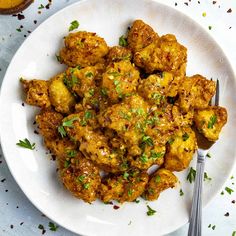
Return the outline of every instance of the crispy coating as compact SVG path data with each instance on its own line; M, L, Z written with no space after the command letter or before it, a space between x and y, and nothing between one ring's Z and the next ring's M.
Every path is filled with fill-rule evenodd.
M182 65L186 64L187 60L187 49L182 45L178 43L174 35L168 34L158 39L153 42L148 46L144 48L140 51L135 53L134 57L134 61L136 65L144 69L147 73L151 73L157 70L160 71L165 71L170 72L176 75L180 74L180 69Z
M65 73L64 75L64 79L63 80L68 89L72 92L83 98L84 97L90 97L94 95L96 88L97 80L101 80L101 77L104 70L104 64L100 63L93 66L89 66L82 69L78 68L79 67L72 68L68 68Z
M27 104L40 107L41 108L47 108L51 106L48 90L48 81L42 80L35 80L37 79L31 80L27 80L21 79L20 82L21 82L26 93L26 100L25 100Z
M122 60L124 61L115 62L110 64L107 68L105 73L103 74L102 87L106 89L107 91L107 95L111 101L111 102L116 103L121 99L124 97L129 96L136 91L136 88L138 84L139 78L139 72L131 62L127 60Z
M107 108L104 112L99 115L98 120L101 126L106 127L113 130L117 132L120 137L128 144L131 146L139 144L140 141L143 135L141 130L136 127L138 121L139 122L144 121L147 115L149 107L142 97L138 96L139 95L135 95L125 99L123 103L113 105Z
M127 42L128 40L128 46L134 53L144 48L150 44L155 40L159 38L158 34L147 24L145 23L141 20L135 20L132 25L128 33Z
M221 130L226 123L227 121L227 111L225 108L217 106L210 106L206 108L201 110L196 110L194 114L194 119L195 125L199 131L200 132L210 141L216 141L219 137Z
M104 39L96 35L96 33L87 32L83 31L80 31L75 33L71 33L66 37L65 38L65 45L66 46L61 49L60 54L61 62L71 67L74 67L79 66L84 67L94 65L100 61L101 61L104 56L108 53L108 47Z
M134 171L126 172L122 175L110 176L106 177L102 180L102 184L101 184L99 196L102 201L104 202L108 202L112 200L115 200L121 203L126 202L124 201L130 202L134 201L137 198L144 192L146 184L147 184L148 180L148 174L144 172L140 172L136 170Z
M134 167L135 167L141 170L146 170L152 166L153 165L157 165L161 166L164 162L164 157L166 149L165 145L161 146L160 147L159 143L155 144L155 142L153 146L146 145L143 152L139 156L133 157L131 156L127 158L130 159L131 166Z
M187 77L185 78L179 89L179 105L181 109L185 112L188 112L190 108L201 109L206 108L214 94L215 94L216 84L214 81L208 80L204 77L200 75L193 75L195 76Z
M36 115L36 122L39 128L39 131L42 136L46 139L54 139L58 137L59 136L58 129L58 125L59 127L61 123L63 118L62 114L52 110L43 110L39 113L41 114Z
M146 187L146 192L145 190L144 196L147 200L152 201L158 199L159 196L161 192L169 188L173 188L176 184L178 180L176 176L170 171L166 169L162 168L160 169L158 169L151 177Z
M171 82L173 81L173 76L172 74L167 72L162 72L164 73L150 75L148 78L141 81L138 87L138 91L141 96L147 100L150 104L154 105L162 105L166 102L166 98L168 94Z
M49 82L49 95L51 103L55 108L55 110L61 113L69 114L70 113L73 111L75 104L75 99L74 97L69 91L65 85L63 81L64 77L63 73L52 78Z
M165 156L165 162L164 164L165 168L171 171L181 171L188 167L190 162L197 147L196 141L196 137L194 131L189 127L182 127L184 128L178 130L172 137L169 141L169 145Z
M69 154L70 153L76 151L77 147L77 144L67 138L62 138L64 139L58 138L54 139L44 139L44 143L46 147L56 159L59 166L60 167L64 167L66 157L67 158Z
M99 174L99 170L92 162L87 159L79 152L78 152L75 157L67 158L65 161L65 166L60 168L59 169L60 173L60 177L65 187L76 197L83 200L84 201L90 203L95 200L96 200L97 195L97 191L99 187L101 182L101 178Z
M123 60L131 60L132 56L131 50L129 48L118 46L114 46L110 48L108 53L107 56L107 62L110 63Z
M98 166L104 170L108 172L116 173L117 172L125 171L127 168L125 157L122 156L122 153L118 152L114 149L110 149L108 142L108 138L99 132L91 131L92 130L87 130L84 134L80 142L80 150L84 155L86 157L91 160Z

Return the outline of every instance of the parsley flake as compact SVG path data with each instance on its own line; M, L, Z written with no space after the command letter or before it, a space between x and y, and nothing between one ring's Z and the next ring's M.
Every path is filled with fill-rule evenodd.
M156 212L157 211L153 209L148 205L147 204L148 211L145 213L149 216L151 216L155 214Z
M49 226L48 224L50 230L52 231L56 231L57 230L59 226L58 226L55 224L51 222L49 222Z
M148 145L149 146L153 146L153 144L154 146L153 141L150 136L144 135L142 138L142 142Z
M35 148L35 143L33 143L31 144L29 140L26 138L23 140L19 140L19 142L15 144L17 145L24 148L32 150L36 149Z
M225 187L225 189L228 193L229 194L231 195L232 192L234 192L234 190L228 187Z
M129 176L129 173L125 172L124 171L123 178L127 180Z
M70 24L69 31L72 31L78 28L79 26L79 22L76 20L72 21Z
M161 181L161 178L158 174L155 178L155 182L158 183Z
M191 167L187 176L187 179L191 184L194 180L195 181L196 174L196 170Z
M217 121L217 117L218 116L214 115L210 117L210 121L208 123L208 129L212 129L214 125Z
M189 137L188 133L184 133L182 136L183 141L185 141L189 139Z
M63 126L62 125L58 127L58 131L60 134L62 138L66 136L67 134Z
M213 179L209 177L205 171L204 173L204 181L208 180L209 181Z
M181 197L182 195L183 197L184 193L182 189L181 188L179 193Z
M128 44L127 39L123 34L121 37L120 35L119 41L119 45L123 47L126 47Z

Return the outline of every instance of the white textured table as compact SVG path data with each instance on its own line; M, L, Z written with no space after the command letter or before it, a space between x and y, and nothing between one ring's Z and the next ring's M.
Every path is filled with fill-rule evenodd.
M11 235L16 236L21 235L25 236L40 235L43 233L46 235L65 236L73 236L74 234L60 227L54 232L50 230L48 225L51 220L46 217L33 206L25 196L15 182L10 173L0 149L0 235ZM236 0L215 1L203 0L184 0L162 0L161 2L178 9L191 17L207 29L222 47L230 60L234 68L236 68ZM19 21L18 17L8 16L0 16L0 85L8 65L12 57L27 36L43 21L55 12L69 4L77 1L75 0L54 0L49 9L38 9L40 5L47 6L48 0L40 0L31 5L23 14L25 18ZM224 195L220 194L204 209L203 216L203 235L226 236L236 235L236 183L236 168L233 174L234 178L228 180L226 185L235 191L231 195L224 191ZM169 235L171 236L180 236L187 235L188 225ZM45 227L45 232L38 228L39 224ZM42 11L40 15L38 11Z

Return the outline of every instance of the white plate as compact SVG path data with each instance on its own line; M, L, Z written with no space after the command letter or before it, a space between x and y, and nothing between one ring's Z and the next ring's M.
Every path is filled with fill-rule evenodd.
M55 164L47 156L40 137L34 134L33 120L37 109L28 106L22 107L22 89L19 82L19 77L47 79L63 70L63 66L59 65L54 56L62 45L62 38L67 34L70 22L76 19L80 22L80 30L84 30L96 32L101 36L111 45L117 44L119 36L125 33L128 25L135 19L140 18L149 24L160 34L172 33L176 35L178 40L188 48L188 64L187 71L188 75L199 73L214 79L219 78L221 87L221 105L227 108L229 115L229 120L223 131L220 139L211 151L212 158L207 160L206 171L213 180L205 184L203 200L205 205L217 194L229 175L235 162L235 146L236 134L235 130L236 118L236 98L235 93L236 89L235 78L230 64L219 46L199 25L183 14L171 8L153 1L141 0L89 0L76 3L62 10L47 20L37 28L23 44L14 57L6 73L1 92L1 113L0 120L2 145L6 160L13 176L30 201L45 214L59 224L70 230L83 235L96 236L114 236L123 235L136 236L140 235L155 236L171 232L188 222L192 193L192 185L186 181L187 170L177 174L181 182L181 186L165 191L157 201L148 204L158 212L153 217L146 216L147 207L145 202L125 204L115 211L111 205L105 205L98 201L90 205L78 200L70 195L57 180ZM36 143L36 151L31 151L16 146L17 141L26 137ZM182 187L185 196L180 197L179 192ZM194 160L190 165L195 166Z

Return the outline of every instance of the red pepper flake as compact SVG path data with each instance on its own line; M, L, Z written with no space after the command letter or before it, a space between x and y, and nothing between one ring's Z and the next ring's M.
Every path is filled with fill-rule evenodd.
M228 212L223 215L227 217L229 216L229 212Z
M23 25L21 25L20 27L22 30L23 26Z
M177 6L177 3L175 1L175 6Z
M46 215L42 214L41 215L42 217L46 217Z
M25 106L24 102L22 102L22 106Z
M37 20L34 20L34 24L37 24Z
M41 14L41 11L38 11L38 14Z
M20 206L16 206L17 210L19 207Z
M15 227L12 225L10 225L10 228L13 229Z
M200 4L200 1L198 1L198 4Z
M49 3L44 7L47 9L49 9L51 4Z
M7 178L5 178L0 181L3 183L4 183L6 179Z
M0 161L0 164L2 164L2 161Z
M30 34L32 32L28 30L27 32Z
M34 130L34 133L38 135L40 133L36 130Z
M6 192L8 192L7 188L5 191Z
M235 204L235 200L232 200L232 203Z
M218 2L214 1L211 3L215 4Z
M50 156L52 157L52 161L55 161L56 160L56 156L54 155Z
M227 11L227 13L231 13L232 11L232 9L230 7Z
M115 209L116 210L120 208L119 206L115 205L114 204L113 209Z
M188 2L184 2L185 5L188 6Z
M24 223L25 222L21 222L20 225L23 225Z
M231 27L230 25L229 29L233 28Z

